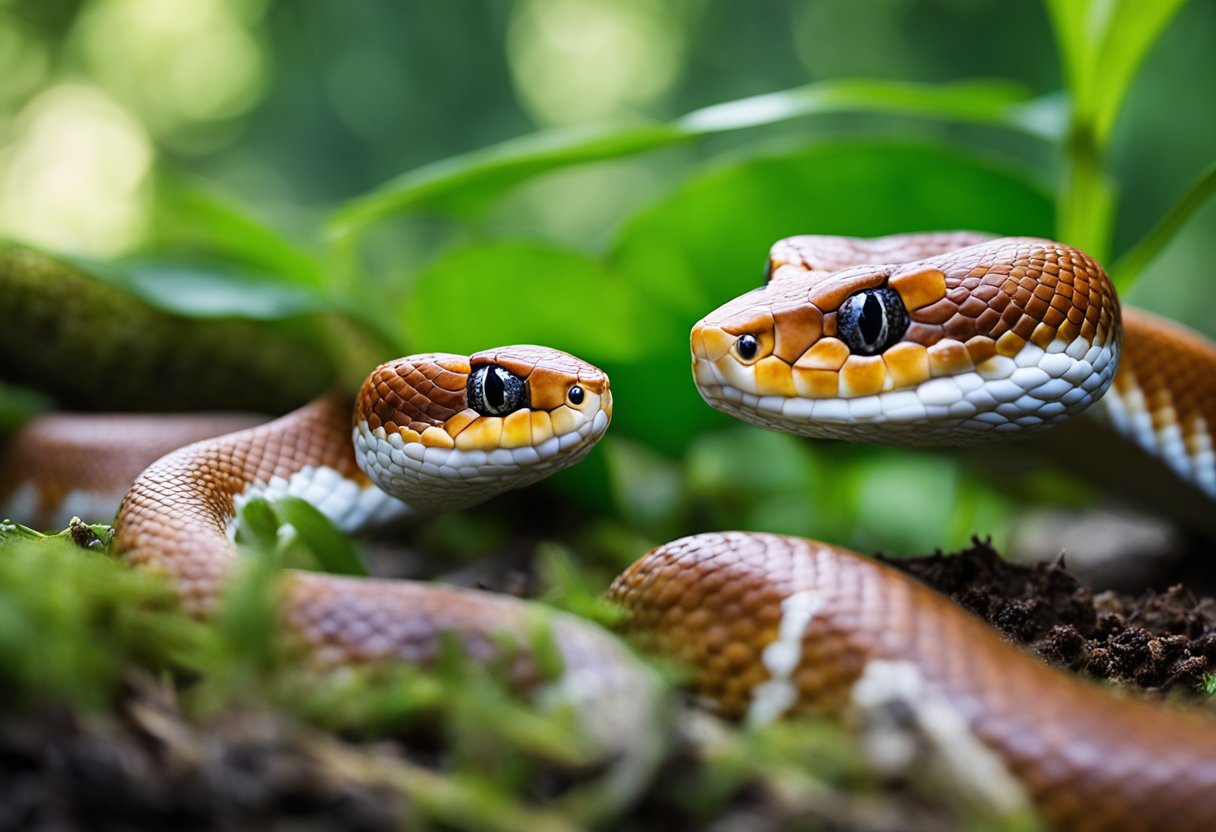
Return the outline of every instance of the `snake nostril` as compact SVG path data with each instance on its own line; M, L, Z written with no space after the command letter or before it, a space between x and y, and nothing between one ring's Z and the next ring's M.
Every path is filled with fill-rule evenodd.
M741 358L748 360L755 358L759 348L759 343L755 336L748 334L744 334L739 337L736 342L736 348Z

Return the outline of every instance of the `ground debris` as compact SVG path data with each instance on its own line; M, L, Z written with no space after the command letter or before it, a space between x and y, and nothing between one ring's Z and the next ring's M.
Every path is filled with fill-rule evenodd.
M229 712L204 725L191 724L178 712L170 689L141 679L115 713L104 717L83 715L63 707L47 706L16 718L0 718L0 830L55 830L115 828L242 829L289 821L313 830L383 830L401 828L406 807L398 794L382 786L336 775L319 748L293 724L265 713Z
M1216 599L1198 599L1180 585L1162 592L1146 591L1139 595L1105 592L1097 595L1067 571L1064 560L1023 565L1008 562L988 543L975 538L971 547L952 554L936 553L918 558L879 558L922 580L1050 662L1100 678L1138 686L1152 692L1202 696L1204 682L1216 669Z

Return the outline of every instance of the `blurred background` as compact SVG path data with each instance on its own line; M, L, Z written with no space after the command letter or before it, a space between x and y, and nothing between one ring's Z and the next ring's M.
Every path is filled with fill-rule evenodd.
M758 282L769 243L792 233L874 234L953 227L1049 235L1073 228L1060 217L1078 144L1066 70L1046 7L996 0L774 0L745 4L713 0L560 0L326 3L319 0L0 0L0 236L54 253L132 268L123 288L178 314L272 319L340 317L350 338L325 336L346 376L398 350L467 351L515 341L541 341L579 354L609 371L617 394L618 421L600 452L556 484L578 503L572 545L603 548L619 563L676 534L730 526L805 534L869 550L912 552L961 545L975 532L1008 544L1019 519L1042 505L1080 507L1096 499L1086 483L1026 462L998 470L977 458L806 442L732 423L701 404L688 376L687 331L701 314ZM1157 226L1216 156L1216 2L1193 0L1161 25L1100 144L1111 215L1081 243L1112 264ZM1138 275L1127 297L1216 336L1216 203L1194 212ZM717 111L700 108L809 85L824 96L789 118L773 113L809 100L790 95ZM532 134L527 164L498 168L482 149ZM941 113L938 89L959 93L956 112ZM883 83L925 85L887 93Z

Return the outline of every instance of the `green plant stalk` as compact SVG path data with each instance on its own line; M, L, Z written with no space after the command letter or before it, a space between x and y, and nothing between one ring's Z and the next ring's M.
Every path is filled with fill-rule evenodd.
M1066 161L1058 197L1057 235L1060 240L1084 250L1100 262L1108 262L1117 201L1117 188L1105 168L1105 153L1100 146L1092 123L1074 121L1065 149Z

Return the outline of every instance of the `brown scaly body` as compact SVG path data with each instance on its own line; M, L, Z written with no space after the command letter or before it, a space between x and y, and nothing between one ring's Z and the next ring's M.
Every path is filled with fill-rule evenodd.
M357 467L349 442L350 399L334 394L264 425L188 446L159 459L140 475L123 500L115 525L114 549L134 565L152 567L172 578L185 609L198 615L213 612L237 554L227 531L237 515L236 498L256 483L268 483L273 477L286 478L306 465L327 466L350 478L367 482Z
M779 536L738 532L700 535L665 544L642 558L615 581L608 595L634 613L629 626L649 643L698 669L697 690L731 716L743 717L755 704L754 692L772 676L764 650L778 641L785 599L804 593L814 610L796 640L797 666L787 679L796 691L795 712L840 715L852 707L859 680L878 666L907 663L923 681L922 705L934 700L946 703L984 745L998 755L1051 826L1073 830L1205 830L1216 828L1216 721L1112 695L1049 666L1004 641L994 630L911 578L850 551L817 542Z
M41 416L28 423L0 449L0 505L9 504L16 519L38 528L64 528L76 514L88 521L108 520L135 478L152 461L190 443L247 428L265 420L260 417L222 414L170 415L123 414L92 415L58 413Z
M1216 499L1216 382L1216 346L1196 333L1146 312L1128 309L1124 313L1124 340L1120 367L1111 390L1098 406L1112 426L1147 452L1161 459L1182 479L1211 499Z

